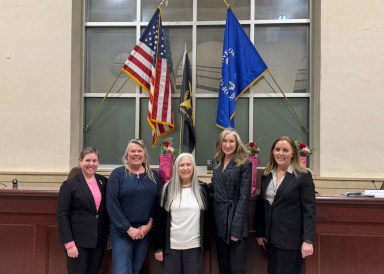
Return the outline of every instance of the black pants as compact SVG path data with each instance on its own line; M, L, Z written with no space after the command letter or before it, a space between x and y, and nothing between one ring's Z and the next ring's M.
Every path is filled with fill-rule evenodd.
M71 258L67 256L67 262L68 274L97 274L101 265L105 249L105 247L85 248L77 247L79 254L77 258Z
M231 241L229 246L220 238L216 236L217 257L219 269L219 274L246 274L245 269L247 257L247 238L241 238L238 242Z
M164 254L163 273L166 274L182 274L180 273L189 274L198 274L202 273L203 253L200 247L199 248L195 248L183 250L177 250L171 249Z
M303 269L303 264L304 260L301 255L301 250L285 250L278 248L272 244L268 244L268 274L301 274Z

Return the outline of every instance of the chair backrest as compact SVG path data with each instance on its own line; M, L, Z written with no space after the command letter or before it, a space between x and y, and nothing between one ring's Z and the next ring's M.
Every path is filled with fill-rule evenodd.
M67 179L70 179L75 176L81 173L82 169L79 167L73 167L69 173Z

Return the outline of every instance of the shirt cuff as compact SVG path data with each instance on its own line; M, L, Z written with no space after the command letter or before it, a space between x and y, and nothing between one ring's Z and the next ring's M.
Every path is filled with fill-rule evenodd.
M69 242L65 244L65 248L68 249L72 247L73 246L75 246L75 242L74 241L70 241L72 242Z

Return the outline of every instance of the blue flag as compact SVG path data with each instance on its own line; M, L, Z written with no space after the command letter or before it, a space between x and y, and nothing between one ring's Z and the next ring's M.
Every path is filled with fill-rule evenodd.
M234 120L236 101L242 93L246 91L249 87L261 77L268 68L245 32L230 8L228 8L227 11L226 25L225 29L222 60L222 74L220 82L216 124L220 128L234 127Z

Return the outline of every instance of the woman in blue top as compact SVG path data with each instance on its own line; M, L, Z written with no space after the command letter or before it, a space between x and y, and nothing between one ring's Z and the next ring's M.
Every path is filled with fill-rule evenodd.
M149 242L148 232L150 232L158 203L158 196L160 192L160 179L157 173L151 170L149 163L149 157L145 145L142 140L136 139L131 139L122 158L124 165L113 170L109 178L109 183L107 187L107 210L110 217L110 235L112 247L112 265L114 274L139 274L147 253Z

